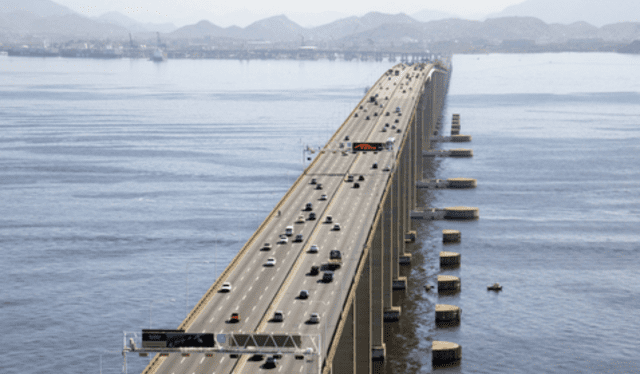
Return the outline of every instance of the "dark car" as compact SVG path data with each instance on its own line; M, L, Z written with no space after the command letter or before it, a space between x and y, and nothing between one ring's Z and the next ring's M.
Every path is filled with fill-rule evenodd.
M312 212L310 214L309 212L308 220L315 220L316 218L316 213Z
M239 313L232 313L230 318L230 322L235 323L240 322L241 319Z
M316 265L312 266L311 265L310 273L311 275L315 275L319 274L319 266L314 266Z
M334 273L332 272L334 271L325 271L323 274L323 279L322 277L323 282L327 283L332 282Z

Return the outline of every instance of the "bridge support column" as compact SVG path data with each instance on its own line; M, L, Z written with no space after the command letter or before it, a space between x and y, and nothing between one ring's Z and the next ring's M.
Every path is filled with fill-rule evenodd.
M349 310L340 338L333 361L331 364L331 372L334 374L354 374L355 359L354 318L355 302L347 306Z
M384 292L383 290L384 302L383 306L385 310L392 306L392 285L394 274L393 272L392 261L395 234L395 223L393 219L394 201L392 198L393 194L393 184L392 182L391 189L383 203L383 242L384 252L383 263L384 265L382 269L384 282L383 282Z
M371 256L371 354L372 360L377 360L384 359L384 318L385 286L391 287L390 281L385 283L384 274L384 269L389 267L384 264L384 256L385 252L383 243L384 219L380 219L377 224L373 235L372 247L370 252Z
M354 315L355 319L354 324L354 362L355 368L353 373L358 374L371 374L372 348L372 316L371 293L371 250L364 260L363 258L364 263L362 269L354 301Z

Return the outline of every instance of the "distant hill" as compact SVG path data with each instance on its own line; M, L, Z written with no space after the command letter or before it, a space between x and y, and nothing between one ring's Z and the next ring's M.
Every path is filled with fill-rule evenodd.
M247 38L257 40L277 40L286 41L297 40L306 33L307 30L291 20L285 15L281 15L277 16L271 17L252 23L244 29L244 34Z
M49 0L0 0L0 13L31 13L33 16L40 17L59 16L69 14L76 14L73 10Z
M402 13L393 15L375 12L370 12L361 17L351 17L345 18L323 25L310 29L310 35L316 39L338 39L343 38L349 35L364 32L375 29L386 24L394 24L398 25L407 24L420 24L420 22Z
M118 12L109 12L93 19L101 22L114 24L115 25L121 26L134 33L143 32L141 33L150 32L160 32L165 33L172 32L178 28L172 23L164 23L160 24L150 23L141 23Z
M630 0L609 0L605 1L599 0L527 0L522 3L510 6L506 8L501 12L490 14L486 18L514 17L513 16L538 18L547 23L552 23L569 24L580 21L583 21L599 27L609 24L628 22L640 22L640 1Z
M458 16L450 13L448 13L426 9L425 9L418 12L411 14L411 17L421 22L428 22L438 20L454 18L462 18Z

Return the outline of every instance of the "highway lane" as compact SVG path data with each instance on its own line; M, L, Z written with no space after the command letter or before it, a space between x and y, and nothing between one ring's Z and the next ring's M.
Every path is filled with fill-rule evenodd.
M338 209L328 209L327 214L332 213L336 222L347 222L348 227L344 227L340 234L348 231L362 233L357 237L346 235L338 238L328 230L319 233L320 239L313 241L320 245L320 259L324 256L324 263L328 258L328 252L332 249L342 249L344 258L344 270L337 270L335 283L325 284L312 279L302 272L298 272L279 304L274 310L284 310L287 317L283 323L267 324L264 331L270 332L287 331L297 331L301 333L323 333L325 324L329 323L328 331L334 331L341 308L334 309L329 313L330 304L324 300L335 300L336 287L345 294L338 299L346 298L346 291L340 287L352 279L355 272L355 265L362 252L348 250L355 248L362 248L366 239L367 228L372 224L377 206L389 176L380 176L381 169L371 169L372 162L391 162L396 152L380 152L379 156L371 152L367 153L358 153L358 167L351 167L350 174L366 175L360 189L350 188L353 184L346 184L345 189L339 189L335 196L337 201L350 201ZM303 370L305 363L293 361L290 357L285 357L278 371L284 368L285 372L297 372ZM307 323L310 313L317 311L321 317L321 324L311 326ZM243 372L254 372L260 369L261 362L248 362L245 366ZM310 290L310 298L306 300L296 299L301 289ZM300 266L301 270L310 268L318 260L306 260ZM377 200L372 196L377 191ZM312 309L319 304L321 308ZM314 307L308 306L315 303ZM292 321L289 317L294 317Z
M336 272L338 286L330 287L321 283L307 285L307 280L300 278L301 274L296 274L296 279L290 283L296 285L302 284L302 288L293 286L286 291L278 308L290 308L287 314L293 316L293 321L285 320L280 329L284 331L296 331L300 333L317 333L324 335L326 325L328 331L334 331L337 323L342 303L346 297L347 289L342 289L340 285L349 284L355 273L355 262L350 261L359 259L366 237L346 237L341 240L333 240L326 232L326 239L321 245L327 245L343 250L345 269ZM333 217L349 217L344 220L348 226L344 230L364 233L372 224L375 217L375 211L384 191L384 187L387 182L387 177L378 175L381 169L371 169L373 162L391 164L398 152L380 152L379 156L371 152L359 154L357 162L353 164L349 174L362 175L366 176L360 190L351 188L351 192L362 191L361 196L370 195L365 198L359 199L355 196L341 196L346 190L340 189L337 194L336 199L349 201L349 205L336 212ZM283 371L287 373L302 372L308 363L296 360L288 356L284 356L279 365L278 371ZM317 325L309 325L307 321L311 312L318 312L321 317L321 323ZM249 362L242 372L253 372L261 370L260 363ZM309 289L310 297L306 300L296 300L300 289ZM397 127L406 129L409 118L402 118ZM409 97L402 103L411 108L412 98ZM265 331L270 332L281 331L268 325ZM337 287L342 291L341 297L334 296ZM328 251L335 248L327 248L325 252L325 262L328 257ZM333 304L327 301L336 299L340 301ZM412 91L420 86L410 86ZM305 263L300 268L311 265Z
M292 224L311 194L327 193L330 197L327 202L314 201L314 211L318 214L328 214L323 209L334 201L349 201L337 214L341 216L353 206L349 197L332 197L343 184L343 176L333 177L314 175L312 171L317 170L344 175L360 156L349 153L344 157L341 152L333 153L325 152L309 171L304 181L295 189L281 208L282 216L273 218L256 238L248 253L233 273L225 280L232 283L232 292L227 294L217 294L188 331L226 332L233 331L253 331L264 315L268 304L267 300L272 300L291 266L298 257L308 255L304 252L316 237L328 234L324 232L325 226L320 225L318 220L313 224L306 222L299 227L306 240L298 245L290 243L279 248L275 243L278 234L284 233L284 227ZM222 355L215 355L220 357L206 358L201 354L187 358L172 354L159 372L219 372L229 372L236 361ZM342 128L339 135L350 133L360 137L374 130L381 116L373 117L368 121L360 116L349 121ZM235 310L239 310L244 321L234 325L227 324L228 315ZM316 190L310 191L308 182L313 176L326 187L321 191ZM261 265L273 254L278 263L274 269L265 268ZM274 248L269 252L260 252L259 247L266 241L272 242ZM321 244L321 254L314 255L326 261L329 249L323 248L330 244ZM391 86L382 80L383 76L380 80L379 96ZM384 110L395 104L396 99L386 103ZM339 145L340 136L334 136L334 145ZM373 104L365 103L363 99L362 105L373 109ZM310 266L301 267L303 276ZM358 199L361 204L365 204L366 198ZM350 217L345 222L350 222L356 218ZM399 87L395 81L393 91ZM309 240L308 235L314 236ZM309 329L313 331L313 324ZM290 292L288 288L285 293Z
M269 280L268 274L274 272L262 266L269 256L268 252L254 256L248 267L245 259L238 267L242 272L235 271L225 280L232 283L232 292L227 294L217 294L212 300L188 331L222 331L227 332L250 331L254 328L251 322L264 315L264 306L262 299L269 300L278 287L286 273L281 271L278 278L274 273ZM227 360L225 365L225 357L219 357L207 358L203 355L194 355L194 358L176 357L170 357L164 365L163 371L170 372L185 370L189 372L201 372L208 364L200 368L201 361L205 360L219 371L226 371L234 364L231 359ZM287 268L296 256L295 244L290 243L283 246L275 244L278 233L284 233L284 228L289 224L285 223L279 226L279 231L272 233L274 228L268 225L262 236L275 235L270 242L275 246L271 252L278 252L275 256L277 262L276 267ZM273 220L294 222L299 212L289 205L302 206L307 202L301 193L292 195L281 209L283 215ZM329 161L327 166L334 172L340 172L340 165L347 165L351 162L331 157L324 157ZM242 320L237 324L229 324L225 321L229 318L230 310L240 312ZM259 237L253 246L259 248L266 239ZM318 192L331 194L332 187L326 184L324 189ZM324 202L319 201L316 205L316 213L321 212ZM247 286L249 283L264 284L265 280L269 285L262 287ZM247 278L248 282L244 282L247 274L258 275L252 280ZM238 292L245 293L241 300L234 297ZM356 125L352 123L345 126L347 132ZM300 232L306 236L308 235L303 228ZM283 252L280 247L288 249ZM320 177L319 183L324 183ZM270 293L268 287L273 287ZM210 307L214 304L217 308ZM293 203L289 203L293 197ZM256 251L252 247L250 251Z

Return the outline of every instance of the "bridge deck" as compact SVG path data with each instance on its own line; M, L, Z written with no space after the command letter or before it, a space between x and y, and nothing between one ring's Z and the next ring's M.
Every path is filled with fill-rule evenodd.
M324 357L348 292L391 172L383 170L388 164L393 171L398 151L397 145L392 151L344 153L348 142L386 142L387 138L395 137L395 144L401 144L421 89L432 65L414 65L410 67L399 64L392 69L401 71L399 76L385 74L378 80L355 110L281 201L281 215L271 214L247 244L247 251L227 277L216 281L218 287L224 282L231 282L232 292L214 294L187 329L190 332L212 332L216 334L235 332L282 332L304 334L322 334L325 345ZM231 358L227 355L206 356L199 353L188 357L172 354L147 371L166 373L254 373L262 371L263 361L249 361L247 357ZM332 283L321 283L322 272L314 277L308 274L311 266L326 263L333 248L341 250L343 257L342 267L335 271L335 277ZM306 371L308 363L284 355L277 365L280 372L295 373ZM308 218L309 212L302 211L308 201L313 204L316 220L295 224L296 218L302 214ZM294 226L294 233L287 244L277 244L278 236L284 234L286 226ZM284 311L284 322L270 322L275 310ZM312 312L320 313L320 324L308 324L308 318ZM328 214L342 227L340 231L332 230L333 224L324 223ZM234 324L227 322L232 312L240 312L241 322ZM309 290L309 298L305 300L296 299L302 289ZM275 267L263 266L268 258L276 258ZM324 188L318 191L310 182L314 177ZM307 253L313 243L320 247L319 253ZM265 242L273 244L270 251L260 251ZM369 101L369 97L378 93L378 105ZM303 242L292 242L296 234L303 234ZM348 173L356 176L354 182L345 182ZM385 133L381 131L386 122L390 124ZM396 114L396 107L401 107L402 115ZM319 200L322 194L327 194L327 200ZM352 188L355 182L360 183L360 188ZM371 168L375 161L378 165L377 169ZM364 181L357 181L360 175L364 176ZM392 129L395 125L401 132Z

